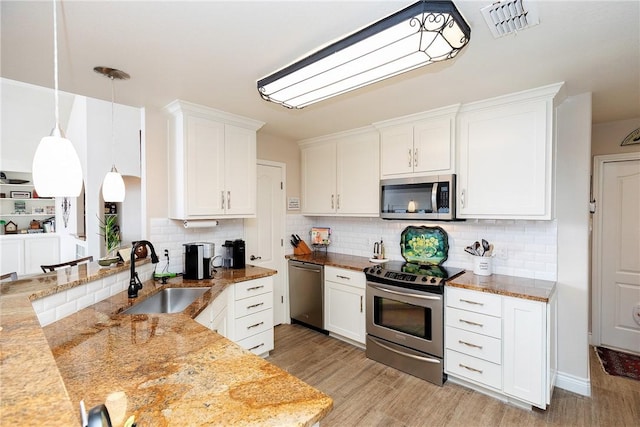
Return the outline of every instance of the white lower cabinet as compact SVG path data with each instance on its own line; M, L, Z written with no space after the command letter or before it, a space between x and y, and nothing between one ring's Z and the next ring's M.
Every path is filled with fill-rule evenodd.
M258 355L266 354L274 348L273 319L273 281L271 277L237 283L227 288L210 303L195 319L199 323L238 344L244 348Z
M228 313L227 306L228 296L232 289L227 288L216 297L195 319L199 323L217 333L228 338L228 331L227 327L228 323Z
M267 277L254 280L236 283L228 299L228 322L228 338L250 351L259 355L267 354L274 348L273 327L273 277Z
M359 344L365 345L366 337L365 297L366 279L364 273L356 271L337 268L325 265L324 273L325 277L324 288L324 328L331 333Z
M555 294L548 303L450 287L446 287L445 328L445 370L452 380L460 379L501 396L507 400L512 400L545 409L550 402L551 394L555 381L555 336L552 332L555 325Z
M60 256L59 239L57 235L53 234L48 235L28 236L10 236L2 237L0 241L0 247L1 261L0 266L2 275L5 273L16 272L19 276L27 274L37 274L42 273L41 265L47 265L60 263Z

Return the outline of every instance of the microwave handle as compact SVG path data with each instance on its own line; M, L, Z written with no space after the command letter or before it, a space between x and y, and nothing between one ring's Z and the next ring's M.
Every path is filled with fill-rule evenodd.
M439 211L439 207L437 202L438 188L438 182L434 182L432 188L431 200L432 212L434 213L438 213Z

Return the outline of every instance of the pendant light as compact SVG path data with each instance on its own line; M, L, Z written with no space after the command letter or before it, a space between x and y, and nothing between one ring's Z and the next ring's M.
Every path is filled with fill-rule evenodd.
M114 154L115 142L114 111L114 101L115 97L114 82L115 79L125 80L131 78L128 74L120 70L107 67L98 66L94 67L94 71L107 77L111 80L112 95L111 100L111 118L112 136L111 140L112 158L113 161L111 170L106 175L103 181L102 188L103 198L105 202L123 202L125 198L125 185L122 177L115 167L115 158Z
M55 125L50 136L42 138L37 148L33 159L32 168L33 181L35 189L41 197L78 197L82 189L83 181L82 169L79 158L72 144L64 135L60 127L59 120L58 75L57 15L57 2L53 0L54 60L54 88L55 110Z

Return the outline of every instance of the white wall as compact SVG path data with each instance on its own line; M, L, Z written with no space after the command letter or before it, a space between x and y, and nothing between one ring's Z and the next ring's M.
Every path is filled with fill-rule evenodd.
M49 136L55 125L55 112L54 93L51 89L3 78L0 81L0 142L0 170L5 171L31 172L33 156L40 141L44 136ZM59 92L60 127L65 130L74 99L74 95L64 92Z

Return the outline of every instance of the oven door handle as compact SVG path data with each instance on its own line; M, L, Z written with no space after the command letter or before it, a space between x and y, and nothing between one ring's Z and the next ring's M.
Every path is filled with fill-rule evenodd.
M434 300L439 300L442 298L439 296L433 296L416 294L412 293L408 293L391 290L386 288L382 288L371 284L368 285L380 291L399 295L403 296L419 298L419 299Z
M384 344L383 344L373 337L369 336L369 339L374 343L386 350L390 351L402 356L407 357L421 361L437 364L441 363L440 359L431 358L420 356L415 355L403 352L395 349Z

